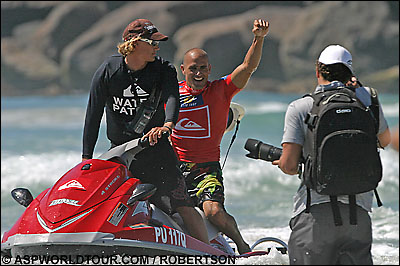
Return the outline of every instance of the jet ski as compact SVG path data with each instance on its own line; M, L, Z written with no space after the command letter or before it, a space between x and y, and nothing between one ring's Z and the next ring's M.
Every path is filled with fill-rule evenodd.
M210 245L204 243L190 236L178 213L171 214L161 207L155 205L151 199L157 188L151 184L144 184L130 173L129 166L139 152L149 146L148 142L135 139L111 149L97 158L84 161L78 164L63 175L52 187L48 188L34 198L26 188L16 188L11 193L14 199L26 209L10 230L4 233L1 244L1 254L13 257L29 255L48 255L67 256L128 254L153 256L162 255L207 255L244 257L266 255L268 251L255 251L240 255L236 254L228 239L211 224L205 217L203 212L197 208L205 221L207 227ZM273 241L280 244L282 253L287 252L287 245L283 241L273 238L263 238L256 242L252 248L264 241Z

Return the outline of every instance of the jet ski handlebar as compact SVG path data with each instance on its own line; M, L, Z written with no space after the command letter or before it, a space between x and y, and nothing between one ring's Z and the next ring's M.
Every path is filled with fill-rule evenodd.
M141 138L137 138L114 147L98 157L98 159L105 160L110 160L114 158L118 159L127 166L129 167L130 163L135 159L135 155L141 151L149 147L150 147L149 139L147 138L146 138L142 140ZM164 138L168 138L169 134L168 131L161 136L160 140Z

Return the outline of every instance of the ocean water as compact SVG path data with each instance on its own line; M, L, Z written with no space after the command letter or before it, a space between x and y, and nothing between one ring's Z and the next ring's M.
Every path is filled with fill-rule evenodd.
M25 208L15 203L9 192L16 187L27 187L35 197L43 190L51 185L67 171L80 162L81 154L82 137L87 95L40 97L1 97L1 234L7 231L23 212ZM302 95L286 95L245 90L234 97L234 101L245 107L246 113L240 125L237 137L231 149L223 170L226 193L226 210L234 216L245 239L251 245L261 237L275 237L287 242L290 234L288 224L292 209L292 198L300 183L298 177L283 174L279 169L268 162L247 158L244 144L249 137L280 147L285 113L288 103ZM399 153L390 148L381 151L383 166L383 179L378 188L379 193L384 205L378 209L375 201L371 215L373 223L373 240L372 251L374 264L382 265L399 264ZM381 94L380 99L390 127L396 127L399 122L399 96ZM267 256L240 259L236 264L262 265L267 264L289 264L288 256L274 251ZM107 150L109 146L105 133L105 125L103 120L94 158ZM233 132L229 132L224 136L221 146L221 162L225 159L226 154Z

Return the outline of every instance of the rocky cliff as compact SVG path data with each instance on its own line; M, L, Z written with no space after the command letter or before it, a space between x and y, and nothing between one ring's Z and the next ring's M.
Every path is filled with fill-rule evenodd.
M248 89L303 93L315 87L315 61L322 50L329 44L341 44L352 52L354 69L362 82L376 88L381 92L399 93L399 10L398 1L208 1L14 1L1 1L1 96L11 95L58 94L83 93L88 92L93 73L107 56L117 52L116 46L121 40L122 31L128 23L137 18L149 18L160 31L170 37L169 41L162 43L159 55L172 62L177 68L180 80L182 76L179 69L185 51L193 47L200 47L208 51L213 68L210 79L214 79L232 72L235 67L242 62L253 37L251 31L253 19L262 18L270 21L270 31L265 41L261 63L248 85Z

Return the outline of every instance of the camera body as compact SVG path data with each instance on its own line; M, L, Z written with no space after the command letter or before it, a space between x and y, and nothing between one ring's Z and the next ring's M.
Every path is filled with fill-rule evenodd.
M153 106L142 104L137 110L137 114L132 124L134 126L131 128L135 133L139 134L142 134L146 126L147 126L156 110Z
M135 117L132 121L126 123L126 129L128 129L124 132L129 135L131 135L134 133L138 134L142 134L144 130L150 121L153 115L156 111L156 110L157 109L150 105L144 104L142 103L137 110L137 113Z
M246 154L247 157L255 159L260 159L271 162L279 159L282 154L282 149L274 146L272 145L266 144L261 141L255 139L251 139L249 138L246 142L244 148L250 152L249 154Z

